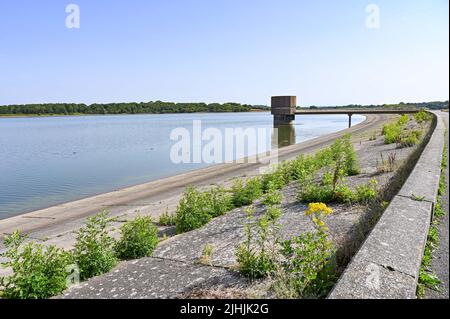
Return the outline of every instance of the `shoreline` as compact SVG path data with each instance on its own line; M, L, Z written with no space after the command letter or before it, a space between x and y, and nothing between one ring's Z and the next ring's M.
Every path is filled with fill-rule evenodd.
M112 217L136 215L138 210L143 215L159 216L166 210L173 211L176 207L186 186L191 185L198 187L208 187L215 184L228 184L234 177L250 176L259 174L258 169L266 165L259 163L227 163L213 165L149 182L81 199L18 215L0 220L0 239L16 230L30 235L33 239L55 238L79 228L84 222L86 217L93 215L105 209L109 210ZM278 156L280 161L296 157L300 153L310 153L331 144L337 138L347 133L357 134L361 135L380 126L390 116L384 115L370 115L362 122L352 127L280 149Z

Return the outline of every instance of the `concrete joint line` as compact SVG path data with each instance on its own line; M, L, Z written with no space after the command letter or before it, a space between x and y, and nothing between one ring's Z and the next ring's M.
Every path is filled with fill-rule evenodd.
M175 262L180 264L187 265L195 265L203 267L208 267L213 268L222 269L230 271L233 271L230 267L214 265L212 264L205 264L193 262L190 262L174 259L171 258L159 257L152 256L148 258L150 258L159 260Z
M434 201L431 201L427 199L419 200L414 199L412 196L408 196L399 194L397 195L396 196L412 200L412 201L423 202L427 202L432 204L433 205L432 208L434 211Z
M362 259L369 263L371 263L387 270L391 272L394 272L411 277L411 278L416 279L415 276L405 272L399 270L391 266L384 265L370 260L364 259Z

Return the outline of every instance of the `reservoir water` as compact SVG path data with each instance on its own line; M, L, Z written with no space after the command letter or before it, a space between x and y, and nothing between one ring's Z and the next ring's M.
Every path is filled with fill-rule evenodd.
M263 128L269 130L272 126L272 116L267 112L249 113L180 114L146 115L76 116L28 118L0 118L0 219L74 200L154 180L210 165L206 163L190 163L176 164L171 160L170 153L176 141L169 138L175 128L186 128L191 134L193 129L193 121L201 120L202 129L214 128L222 132L231 128ZM349 118L345 115L310 116L297 116L297 122L291 143L299 143L326 134L347 128ZM365 120L363 116L354 115L352 119L353 126ZM267 149L272 144L271 135L267 134Z

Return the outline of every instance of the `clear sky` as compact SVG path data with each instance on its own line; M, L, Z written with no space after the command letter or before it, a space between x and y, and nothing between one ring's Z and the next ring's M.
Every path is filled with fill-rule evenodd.
M395 102L447 100L449 95L449 0L170 0L0 0L0 104L59 102L114 102L159 100L181 102L236 102L256 104L269 104L271 95L297 95L300 105L377 104ZM80 29L66 28L66 7L71 2L80 7ZM380 9L379 28L368 28L366 6L373 3Z

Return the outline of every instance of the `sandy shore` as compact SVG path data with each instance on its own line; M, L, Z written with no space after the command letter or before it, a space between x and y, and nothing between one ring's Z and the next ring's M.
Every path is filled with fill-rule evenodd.
M0 239L18 229L22 233L27 233L30 239L43 241L55 244L61 247L70 247L73 241L73 232L81 227L87 217L97 213L104 209L110 210L111 216L117 216L127 220L138 213L144 215L158 216L167 210L171 211L175 209L186 186L193 185L200 187L207 187L214 184L229 185L232 178L242 176L251 176L259 174L259 169L265 165L260 163L248 163L240 164L234 163L216 165L147 183L79 200L0 220ZM351 133L356 142L369 132L380 127L391 116L385 115L368 115L365 121L348 129L319 137L305 142L280 149L278 156L279 160L285 160L293 158L302 153L311 153L332 143L334 139L338 138L347 133Z

